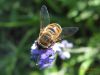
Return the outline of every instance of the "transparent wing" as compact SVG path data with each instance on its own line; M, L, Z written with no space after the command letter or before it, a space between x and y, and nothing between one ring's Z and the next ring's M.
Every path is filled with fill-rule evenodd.
M64 27L63 29L62 27L62 32L60 38L63 39L65 37L71 36L75 34L79 29L78 27Z
M40 29L44 29L42 28L46 27L46 25L50 24L50 19L48 11L46 6L44 4L41 8L40 13Z

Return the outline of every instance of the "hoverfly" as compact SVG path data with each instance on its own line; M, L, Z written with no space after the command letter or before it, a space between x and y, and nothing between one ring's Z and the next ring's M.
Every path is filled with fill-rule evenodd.
M50 17L46 6L44 4L41 8L40 13L40 31L39 36L37 40L37 46L41 49L46 49L50 47L54 44L60 39L64 36L67 36L72 35L78 31L78 27L66 27L62 28L59 24L55 23L50 23Z

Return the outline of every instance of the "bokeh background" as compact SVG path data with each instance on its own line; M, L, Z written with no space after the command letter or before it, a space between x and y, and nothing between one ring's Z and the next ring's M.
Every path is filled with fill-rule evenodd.
M100 75L100 0L0 0L0 75ZM56 57L56 60L53 66L53 67L42 70L34 69L32 66L30 58L31 55L30 54L31 47L34 42L38 36L39 32L40 20L39 12L40 14L40 9L42 5L46 5L50 14L51 23L54 22L58 23L63 27L68 26L79 27L79 31L73 36L71 37L65 38L65 40L70 41L74 46L72 50L70 51L69 52L71 56L70 58L63 60L59 58L59 56Z

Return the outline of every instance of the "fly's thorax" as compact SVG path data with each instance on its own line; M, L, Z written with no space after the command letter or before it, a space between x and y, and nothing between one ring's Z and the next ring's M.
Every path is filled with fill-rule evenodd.
M51 35L49 33L45 32L46 33L42 33L40 37L39 35L38 42L38 44L44 48L47 48L51 46L53 41Z

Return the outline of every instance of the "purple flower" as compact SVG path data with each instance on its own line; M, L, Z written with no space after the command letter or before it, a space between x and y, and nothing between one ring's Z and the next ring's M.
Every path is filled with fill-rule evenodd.
M64 48L73 48L73 44L67 41L68 40L64 40L60 43L62 44Z
M69 41L64 40L60 43L56 43L51 47L46 50L38 49L38 47L36 43L36 42L32 45L31 50L31 58L35 63L36 66L40 68L38 69L43 69L52 65L55 59L55 55L57 52L62 59L69 58L70 58L70 54L66 49L64 52L64 49L68 48L72 48L73 46L73 44L68 42Z
M53 48L49 48L46 50L41 50L43 49L39 50L38 48L36 44L37 43L34 43L31 48L31 59L36 63L36 67L37 66L41 69L43 69L50 66L50 64L51 66L55 58L55 52L51 49Z
M66 59L67 57L67 59L71 57L70 53L67 51L67 49L74 47L73 46L73 44L68 42L67 40L63 40L63 41L60 42L62 43L55 43L53 47L53 50L58 53L61 59ZM65 49L66 49L66 50L65 50Z

